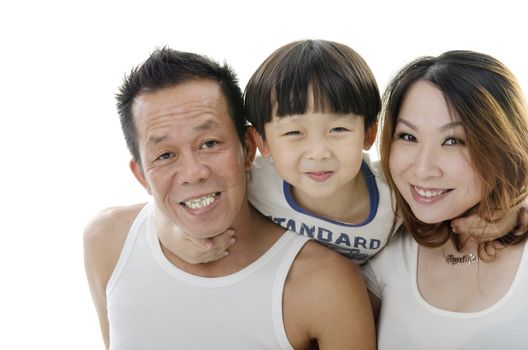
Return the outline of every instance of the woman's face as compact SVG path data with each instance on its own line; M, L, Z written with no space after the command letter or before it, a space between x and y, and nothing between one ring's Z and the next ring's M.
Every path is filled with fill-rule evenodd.
M411 86L405 96L396 123L389 160L390 173L399 191L415 215L420 221L431 224L453 219L480 202L482 185L480 178L473 167L465 141L466 137L463 125L456 117L451 116L443 93L433 85L424 81L418 81Z

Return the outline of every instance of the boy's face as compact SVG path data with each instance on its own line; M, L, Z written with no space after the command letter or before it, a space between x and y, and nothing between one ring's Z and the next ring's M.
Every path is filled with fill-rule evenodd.
M261 154L265 157L271 156L278 172L293 188L296 199L300 202L308 202L312 200L337 199L344 194L349 194L355 187L357 183L356 178L359 172L362 161L362 151L369 148L375 139L376 128L365 132L364 123L364 117L352 114L314 113L310 112L302 115L296 115L279 118L274 114L272 120L265 125L266 142L259 138L258 144Z

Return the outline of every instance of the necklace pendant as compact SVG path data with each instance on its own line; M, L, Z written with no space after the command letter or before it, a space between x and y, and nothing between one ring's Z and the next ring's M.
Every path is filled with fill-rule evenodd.
M465 264L470 265L479 260L477 256L471 253L467 254L460 257L455 257L454 255L450 254L445 257L445 262L453 266L457 266L461 264Z

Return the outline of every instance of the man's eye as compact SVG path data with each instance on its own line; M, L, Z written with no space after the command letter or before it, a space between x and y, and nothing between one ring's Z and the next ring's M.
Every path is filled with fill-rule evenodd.
M174 154L170 152L166 152L162 154L156 159L161 160L166 160L171 158L174 157Z
M218 144L219 142L215 140L210 140L203 142L200 148L201 149L208 149L212 148Z

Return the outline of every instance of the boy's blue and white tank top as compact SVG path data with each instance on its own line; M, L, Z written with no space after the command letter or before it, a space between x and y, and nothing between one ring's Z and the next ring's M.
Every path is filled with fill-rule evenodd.
M387 242L394 217L394 213L392 207L390 190L381 172L378 162L374 163L370 161L368 154L364 153L361 171L365 178L369 194L370 208L368 217L362 223L346 223L318 217L298 205L293 197L290 184L283 180L276 170L273 162L260 156L256 158L253 164L251 179L248 184L248 197L251 203L262 213L278 224L285 228L314 239L322 243L339 253L353 260L356 264L361 265L378 252Z

